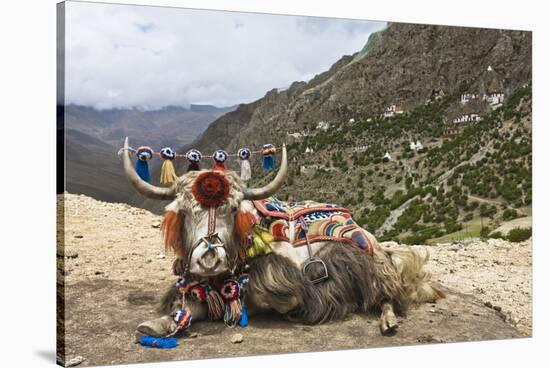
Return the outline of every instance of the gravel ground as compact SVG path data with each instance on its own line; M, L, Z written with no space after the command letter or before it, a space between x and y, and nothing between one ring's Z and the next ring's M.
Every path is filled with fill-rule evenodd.
M57 342L65 346L66 359L84 356L83 365L91 365L279 353L329 350L428 343L510 338L531 335L531 241L512 243L500 240L482 241L475 239L460 243L423 247L432 255L427 267L433 274L433 280L441 284L449 295L446 299L412 310L407 317L398 319L400 325L397 335L390 337L379 336L376 316L353 315L344 321L318 326L305 326L270 317L254 318L246 329L230 329L217 322L204 322L191 326L199 337L182 340L178 348L169 350L146 349L134 344L134 330L138 323L157 316L154 309L162 292L175 281L171 273L172 256L164 254L159 229L161 217L127 205L101 202L85 196L67 194L64 201L65 215L65 232L61 233L65 246L58 249L58 271L65 277L59 289L65 304L65 339ZM230 343L235 333L243 333L244 342L237 344ZM391 242L385 242L386 247L398 246Z
M490 239L483 241L476 239L469 239L461 242L441 244L433 246L421 247L428 250L430 257L426 269L433 274L432 280L436 281L450 289L473 295L507 316L507 321L517 327L519 331L526 336L530 336L532 332L532 248L531 239L518 243L513 243L499 239ZM381 244L390 247L396 246L395 242L387 242Z

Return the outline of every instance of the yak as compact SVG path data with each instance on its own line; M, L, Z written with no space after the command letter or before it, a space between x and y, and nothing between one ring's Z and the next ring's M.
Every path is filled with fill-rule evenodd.
M428 259L428 255L406 246L395 249L387 249L379 245L375 237L363 228L371 252L365 251L340 240L318 240L301 247L275 238L268 240L270 251L250 257L242 246L251 240L251 226L263 216L254 205L254 201L263 200L272 196L283 186L288 171L287 148L282 146L280 167L271 182L260 188L248 188L236 172L229 170L208 170L190 171L181 176L169 187L158 187L141 179L132 166L126 137L122 158L125 175L134 188L145 197L160 200L170 200L161 226L166 247L175 253L174 274L185 277L187 281L206 282L210 285L219 285L243 270L248 276L242 301L251 316L258 313L277 313L292 321L308 324L316 324L340 320L352 313L378 313L381 334L394 334L398 326L397 316L405 316L409 306L434 301L445 295L430 283L431 275L422 268ZM207 319L225 319L198 293L172 287L163 295L159 309L160 317L140 323L136 333L161 337L173 334L177 329L177 314L182 304L182 292L187 312L195 322Z

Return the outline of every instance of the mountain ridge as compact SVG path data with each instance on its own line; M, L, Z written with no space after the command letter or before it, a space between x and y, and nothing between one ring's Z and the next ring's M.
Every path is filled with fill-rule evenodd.
M65 122L64 139L66 151L66 166L65 189L71 192L87 194L99 199L117 202L128 202L135 194L123 174L117 152L122 147L124 136L130 136L134 146L149 145L157 151L166 146L178 147L189 143L205 130L212 121L235 107L219 108L209 105L191 105L187 107L169 106L156 110L145 110L137 108L99 110L88 106L70 104L59 108ZM161 166L159 160L151 160L151 171Z

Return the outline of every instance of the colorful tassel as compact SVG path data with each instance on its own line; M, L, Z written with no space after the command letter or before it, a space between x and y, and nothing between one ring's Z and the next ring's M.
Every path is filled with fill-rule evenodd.
M205 303L207 300L207 296L206 289L203 284L198 283L197 284L192 286L188 288L188 293L195 297L200 303Z
M259 225L254 225L252 228L252 241L250 246L246 250L246 257L252 258L257 256L271 253L273 251L270 245L270 243L274 241L273 235L267 229L262 227Z
M242 304L238 298L227 302L226 301L224 317L224 322L227 326L232 327L236 325L240 321L242 314Z
M217 320L222 319L224 302L219 293L211 288L207 285L205 285L206 293L206 300L208 307L208 315L211 320Z
M227 301L231 301L237 299L239 296L239 285L237 281L233 280L228 280L223 283L221 288L220 290L220 294L223 300L227 302Z
M178 346L177 338L173 337L165 338L167 337L161 337L143 336L138 339L138 343L144 347L153 348L165 349L174 348Z
M240 296L242 306L241 311L241 316L238 322L239 326L242 327L247 327L249 322L249 320L244 300L244 296L246 289L246 284L247 286L249 280L249 276L246 274L242 274L238 279L237 281L239 285L239 298Z
M187 172L192 171L198 171L201 169L200 168L199 164L202 158L202 156L201 152L195 149L190 149L186 154L186 158L189 162L189 165L187 169Z
M173 161L176 156L176 151L170 147L162 148L159 154L162 159L163 159L163 163L161 167L161 171L160 184L171 184L176 181L177 177L173 163Z
M260 152L263 156L263 158L262 167L267 171L276 169L275 168L275 157L276 147L271 144L264 144Z
M240 287L238 282L234 280L226 280L222 285L220 290L220 294L222 298L225 302L225 306L224 321L226 325L231 327L235 326L241 318L242 310L242 305L240 299Z
M251 168L249 160L251 153L251 151L247 148L241 148L238 152L238 157L240 158L241 172L240 176L242 181L247 181L251 179Z
M241 316L238 322L239 326L242 327L247 327L249 322L247 311L243 303L241 311Z
M192 318L191 312L183 306L182 310L179 311L174 318L175 323L176 322L177 326L176 331L180 331L189 328L191 324Z
M179 292L183 294L188 290L191 285L191 284L189 280L185 278L181 278L176 284L176 288Z
M227 152L221 149L215 151L212 157L215 162L213 168L214 170L218 170L225 171L225 166L224 164L228 157L228 156Z
M150 182L150 176L148 162L153 156L153 151L150 147L142 146L137 149L136 154L138 158L136 162L135 169L139 177L146 182Z

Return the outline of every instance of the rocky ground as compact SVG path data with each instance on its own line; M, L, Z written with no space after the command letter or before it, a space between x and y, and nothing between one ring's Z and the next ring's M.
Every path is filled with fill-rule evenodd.
M531 336L531 240L517 244L492 239L485 242L478 239L427 247L431 257L428 268L447 293L447 298L412 310L406 318L401 318L398 333L390 337L380 336L376 316L353 315L344 321L318 326L308 326L287 322L272 316L252 318L249 328L231 329L218 322L204 322L191 326L197 337L181 340L178 348L169 350L146 349L134 343L134 328L142 321L156 317L155 306L162 292L175 281L171 273L171 256L164 253L161 243L159 227L161 218L147 211L126 205L101 202L85 196L68 194L60 204L64 205L65 232L60 234L66 246L58 248L58 265L65 281L60 283L60 294L65 302L65 339L57 342L65 345L66 359L84 357L83 365L92 365L280 353L331 350L427 343L496 339ZM237 344L230 342L236 333L243 334L243 341ZM383 244L389 247L397 246L393 242Z

